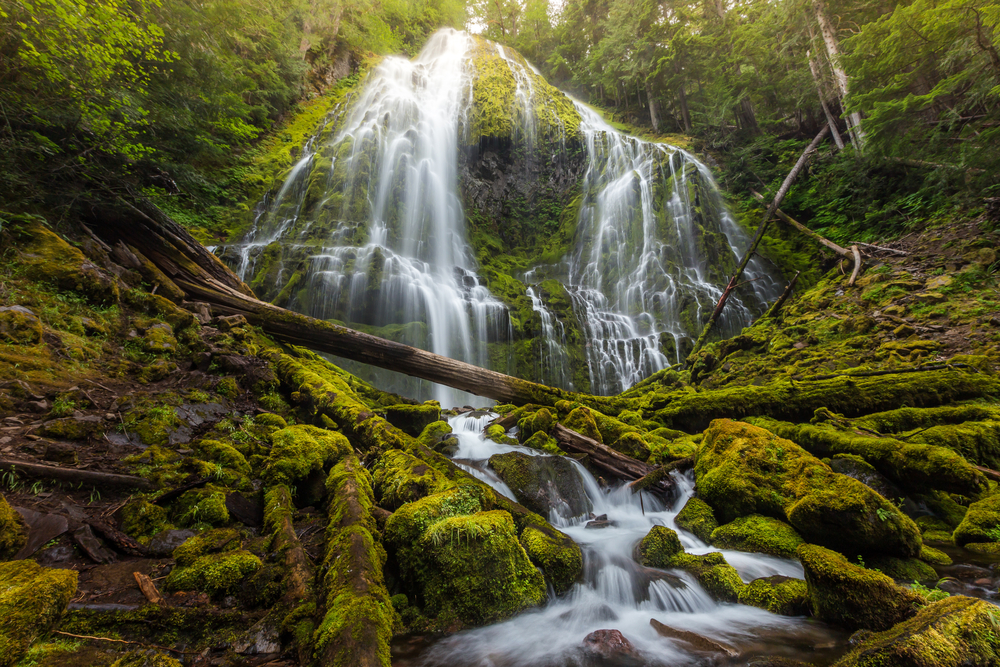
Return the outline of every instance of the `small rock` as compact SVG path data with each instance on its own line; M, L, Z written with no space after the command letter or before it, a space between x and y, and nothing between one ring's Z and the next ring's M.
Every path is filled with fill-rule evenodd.
M613 526L614 524L613 522L605 520L592 520L585 525L585 529L601 529Z
M584 638L583 643L585 650L589 653L606 660L637 660L641 657L638 652L628 639L623 636L621 632L615 629L601 629L590 633Z
M196 534L193 530L181 530L173 529L162 531L153 536L147 546L151 554L155 556L166 557L171 555L174 550L188 539Z
M78 465L79 460L75 446L69 443L63 442L54 442L47 445L43 458L44 460L56 463L73 466Z
M103 542L94 535L90 526L85 524L76 530L72 535L74 540L87 555L92 560L98 563L110 563L115 562L116 558L113 552L104 547Z
M914 327L908 324L903 324L893 330L893 334L898 338L905 338L910 336L915 333Z
M62 544L58 544L40 551L37 555L34 560L41 565L53 565L66 562L72 558L74 554L74 548L70 545Z
M15 556L15 560L28 558L46 544L66 532L69 527L69 522L66 517L54 514L46 514L23 508L14 508L21 515L29 529L27 542Z
M809 345L806 343L800 341L793 344L793 348L799 350L805 349Z
M227 332L234 328L241 327L247 327L249 324L244 315L232 315L230 316L222 316L214 318L214 322L218 329L224 332Z
M48 413L51 408L51 406L47 400L40 400L38 401L29 401L24 404L24 408L30 412L39 413Z
M949 286L953 283L953 278L947 275L941 275L932 277L926 281L925 286L927 290L935 290Z

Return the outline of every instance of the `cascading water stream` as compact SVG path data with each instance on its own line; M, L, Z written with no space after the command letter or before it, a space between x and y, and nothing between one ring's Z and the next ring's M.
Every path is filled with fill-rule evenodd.
M618 629L642 654L645 665L694 665L707 658L704 654L692 653L688 644L659 636L650 625L651 617L676 629L690 631L749 653L792 656L824 648L840 635L804 619L779 616L752 607L715 602L688 573L678 570L666 571L640 566L633 558L634 547L657 524L676 529L685 550L696 555L714 551L691 534L676 528L673 519L694 490L690 478L676 476L682 494L670 508L647 494L641 500L623 485L611 490L602 489L584 467L574 462L593 514L606 514L611 525L601 529L586 529L587 515L571 517L557 510L550 511L550 521L580 544L584 554L584 579L561 597L552 596L544 607L523 613L507 621L444 638L414 657L393 661L397 666L446 667L566 667L590 664L581 649L584 637L597 629ZM478 414L457 416L449 421L460 444L452 459L501 493L516 500L508 487L490 469L486 461L491 455L515 450L534 456L547 456L529 448L498 444L482 438L482 429L496 415ZM802 567L795 561L723 549L723 554L745 581L774 574L802 578Z

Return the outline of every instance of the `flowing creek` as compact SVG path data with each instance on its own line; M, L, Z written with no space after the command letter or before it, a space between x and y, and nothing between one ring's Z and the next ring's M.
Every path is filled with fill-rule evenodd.
M680 570L659 570L642 566L633 557L634 548L655 524L675 529L686 552L698 555L720 550L744 581L774 575L802 578L802 568L796 561L749 553L711 548L693 535L674 526L674 517L694 491L691 477L676 475L680 494L669 507L650 494L634 495L623 485L606 489L581 465L574 462L594 516L606 514L610 525L600 529L587 529L590 514L568 517L553 509L548 519L583 548L584 578L563 596L550 595L546 606L521 613L510 620L432 641L421 638L400 638L393 645L394 667L582 667L590 665L686 665L715 664L724 656L692 652L688 644L659 636L650 624L651 618L677 629L696 633L736 649L743 658L766 655L805 659L817 665L829 664L846 650L846 633L809 619L784 617L744 605L715 602L690 575ZM533 456L548 456L530 448L498 444L482 437L483 428L497 415L490 413L465 413L449 420L460 445L452 460L511 499L514 493L490 470L487 461L494 454L517 450ZM584 637L598 629L617 629L642 653L641 661L593 662L582 650Z

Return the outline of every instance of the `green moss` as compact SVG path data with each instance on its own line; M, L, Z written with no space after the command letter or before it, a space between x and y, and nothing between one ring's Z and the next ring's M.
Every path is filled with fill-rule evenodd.
M699 496L712 505L718 517L728 522L742 516L758 514L788 521L805 540L836 547L850 553L881 553L903 557L913 557L919 553L921 542L918 527L894 505L857 480L838 474L794 443L755 426L728 420L716 420L705 433L695 469Z
M939 550L925 544L921 549L919 559L931 565L946 566L951 565L953 561L947 554Z
M133 651L112 663L111 667L183 667L182 663L170 657L160 653L154 653L151 655L149 651Z
M781 557L791 558L795 556L797 547L804 542L795 530L787 524L776 519L759 515L750 515L716 528L711 535L711 543L716 547L763 553Z
M354 449L343 434L309 425L296 425L281 429L271 434L270 438L272 445L262 476L265 482L270 485L287 484L293 485L310 474L331 466Z
M834 667L884 667L896 665L911 667L957 667L994 665L1000 663L1000 620L995 607L985 601L963 596L951 596L922 608L914 617L885 631L866 637L849 653L836 663Z
M979 543L973 542L964 545L964 549L970 552L1000 560L1000 542Z
M757 417L752 422L784 438L794 441L816 456L823 458L844 454L859 456L896 484L907 490L925 493L929 488L975 497L986 489L985 477L960 455L949 449L925 444L916 444L890 438L860 435L852 431L841 431L832 422L813 425L784 423Z
M44 331L41 321L33 313L11 308L1 308L0 313L0 341L16 345L35 345L41 342Z
M263 413L256 416L255 419L256 423L258 424L276 429L285 429L288 425L285 419L277 414L267 413Z
M262 562L256 555L244 550L233 551L200 556L189 566L175 568L168 576L165 582L167 590L202 591L213 595L236 593L246 579L261 569Z
M552 455L563 456L567 454L558 446L557 440L544 431L537 431L522 443L524 446L544 451Z
M558 531L541 529L529 526L522 530L519 540L531 562L540 567L545 575L546 581L551 584L556 594L561 594L569 590L581 576L583 566L581 549L570 537Z
M76 591L77 583L77 574L74 570L42 568L30 559L0 563L0 665L14 665L24 653L35 638L47 632L59 619Z
M936 581L938 576L934 568L921 560L915 559L902 559L890 557L872 557L866 560L866 567L880 571L896 580L905 582L922 581ZM921 553L927 547L922 547Z
M220 395L230 399L236 399L239 395L239 386L234 378L227 377L219 380L214 389Z
M683 551L677 532L663 526L658 525L653 527L641 541L638 547L639 562L649 567L664 568L668 567L671 558Z
M426 496L446 490L455 486L453 482L421 460L401 450L388 450L379 457L372 468L372 474L374 482L374 490L381 506L387 509L394 510L404 504L416 501Z
M518 439L523 443L530 439L534 434L541 433L547 435L556 422L555 417L548 408L541 408L520 418L518 422Z
M225 504L225 492L208 488L186 491L176 502L172 512L176 517L179 525L188 526L204 525L221 526L230 522L230 516Z
M972 543L1000 542L1000 492L970 505L964 518L954 532L954 540L956 545L961 546Z
M143 338L143 344L145 351L151 354L171 354L177 352L178 348L178 342L170 325L166 323L157 323L148 328Z
M28 530L21 516L9 505L4 497L0 495L0 560L12 558L26 543Z
M898 586L886 575L851 564L840 554L820 546L808 544L799 546L797 553L804 569L813 615L822 620L852 630L861 629L884 630L912 616L923 603L923 598L913 591Z
M678 527L694 534L704 542L710 542L712 533L718 526L712 507L699 498L691 497L674 519Z
M683 553L674 554L668 562L668 566L685 570L693 574L701 585L711 595L717 599L729 602L736 602L745 585L736 570L726 562L722 554L715 552L699 556Z
M499 444L517 445L517 440L507 435L507 433L501 425L497 424L490 424L484 432L484 437ZM548 434L542 433L543 436Z
M598 442L604 442L594 416L594 411L586 407L582 406L574 409L570 412L565 419L561 420L564 426Z
M208 460L223 466L234 470L243 475L249 475L251 471L249 464L243 454L242 454L230 444L214 440L206 440L201 441L197 444L197 448Z
M240 534L234 529L225 528L206 531L190 538L174 549L172 555L178 566L185 567L192 565L199 557L212 553L235 551L241 547Z
M435 400L427 403L417 405L399 404L389 406L385 408L385 416L388 422L397 428L410 435L415 437L419 436L426 427L435 422L440 421L440 406Z
M166 509L140 498L129 502L122 508L122 530L127 534L135 538L149 537L163 530L168 524L168 513Z
M565 516L580 516L591 508L584 488L580 483L578 473L569 459L562 457L540 457L514 451L492 455L489 460L489 465L510 488L518 500L528 509L543 516L554 510Z
M945 530L950 533L963 521L969 508L958 503L955 498L943 491L933 490L923 494L914 494L913 499L927 506L934 514L939 523L932 528L935 530Z
M646 440L649 444L650 454L647 461L652 464L662 464L695 456L702 436L690 436L683 434L678 438L667 439L656 435L657 432L671 431L668 429L658 429L646 435Z
M144 444L151 446L166 446L169 442L170 434L183 424L172 405L166 404L160 404L149 408L132 410L125 415L124 422L128 427L129 431L138 435Z
M809 614L809 601L807 585L803 580L778 575L753 580L740 591L739 598L739 603L756 607L776 614L790 616L804 616Z

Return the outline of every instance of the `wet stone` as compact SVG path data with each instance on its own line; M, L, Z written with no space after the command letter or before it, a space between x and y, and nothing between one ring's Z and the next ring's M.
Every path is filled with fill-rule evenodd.
M162 531L153 536L147 546L151 554L157 556L170 556L174 550L188 539L196 534L193 530L181 530L173 529Z
M601 629L590 633L583 639L583 645L586 652L601 659L620 661L615 664L625 665L641 664L640 654L628 639L619 631L615 629Z

